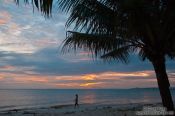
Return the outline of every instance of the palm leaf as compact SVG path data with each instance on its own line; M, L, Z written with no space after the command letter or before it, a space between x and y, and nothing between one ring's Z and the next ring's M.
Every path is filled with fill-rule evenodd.
M74 49L74 50L81 49L87 50L91 52L96 56L98 56L106 53L114 49L116 49L122 46L130 44L119 38L115 38L112 36L103 35L95 34L89 34L74 32L68 32L67 37L64 42L62 52L63 50L63 53L68 51Z
M103 59L107 61L115 60L125 62L123 63L128 63L129 59L128 61L129 53L130 46L126 46L119 48L112 51L100 57Z
M86 1L82 3L77 5L77 6L73 8L70 16L67 22L67 26L69 26L74 22L76 22L75 27L75 29L78 29L80 26L82 29L85 28L86 32L95 33L109 33L114 32L115 23L117 19L115 19L115 12L107 7L101 3L97 1L93 0L95 1L90 0L86 0Z
M25 2L27 4L32 3L33 7L35 5L39 11L40 11L45 15L43 16L50 17L51 16L52 10L53 0L24 0L24 4ZM20 4L20 0L13 0L19 5Z

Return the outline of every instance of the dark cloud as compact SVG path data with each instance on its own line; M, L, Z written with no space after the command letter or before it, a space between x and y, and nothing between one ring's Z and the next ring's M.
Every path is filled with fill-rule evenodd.
M4 64L8 65L12 65L18 67L18 66L33 67L33 71L40 74L53 75L77 75L81 74L98 73L110 71L119 72L132 72L148 70L154 70L149 62L142 62L137 58L138 57L133 55L129 64L116 63L115 61L114 61L110 63L105 63L101 60L100 59L94 60L86 60L84 61L78 60L82 58L77 55L78 56L71 55L71 58L67 58L67 55L63 55L61 54L59 49L55 47L51 48L45 48L35 53L31 54L26 54L10 53L6 53L2 52L0 55L2 58L11 57L10 59L5 59L1 60ZM175 65L173 65L174 63L168 60L167 64L168 66L168 70L173 70ZM76 62L71 62L71 59L75 59L78 61Z

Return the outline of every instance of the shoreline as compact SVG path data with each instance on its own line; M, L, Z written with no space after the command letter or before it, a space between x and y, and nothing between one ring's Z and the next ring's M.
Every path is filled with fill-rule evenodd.
M145 106L161 106L160 102L155 104L117 104L108 104L104 105L94 104L80 104L79 108L74 108L74 105L70 104L64 105L56 105L48 107L32 108L17 109L2 111L0 111L0 116L38 116L97 116L97 114L101 116L116 116L114 115L121 116L136 116L136 111L143 110L141 109Z

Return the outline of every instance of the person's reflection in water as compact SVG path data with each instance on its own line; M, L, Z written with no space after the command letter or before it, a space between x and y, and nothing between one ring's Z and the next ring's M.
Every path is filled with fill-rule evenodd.
M75 97L75 104L74 108L79 107L78 100L78 94L76 94Z

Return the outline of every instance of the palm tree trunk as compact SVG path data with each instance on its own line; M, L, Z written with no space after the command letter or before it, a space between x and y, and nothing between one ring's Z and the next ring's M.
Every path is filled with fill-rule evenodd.
M163 58L159 58L161 59L157 59L153 61L152 62L152 63L154 67L158 83L160 93L162 100L163 106L167 108L168 111L173 111L174 109L173 101L172 98L170 90L170 84L168 78L168 76L166 72L165 59Z

